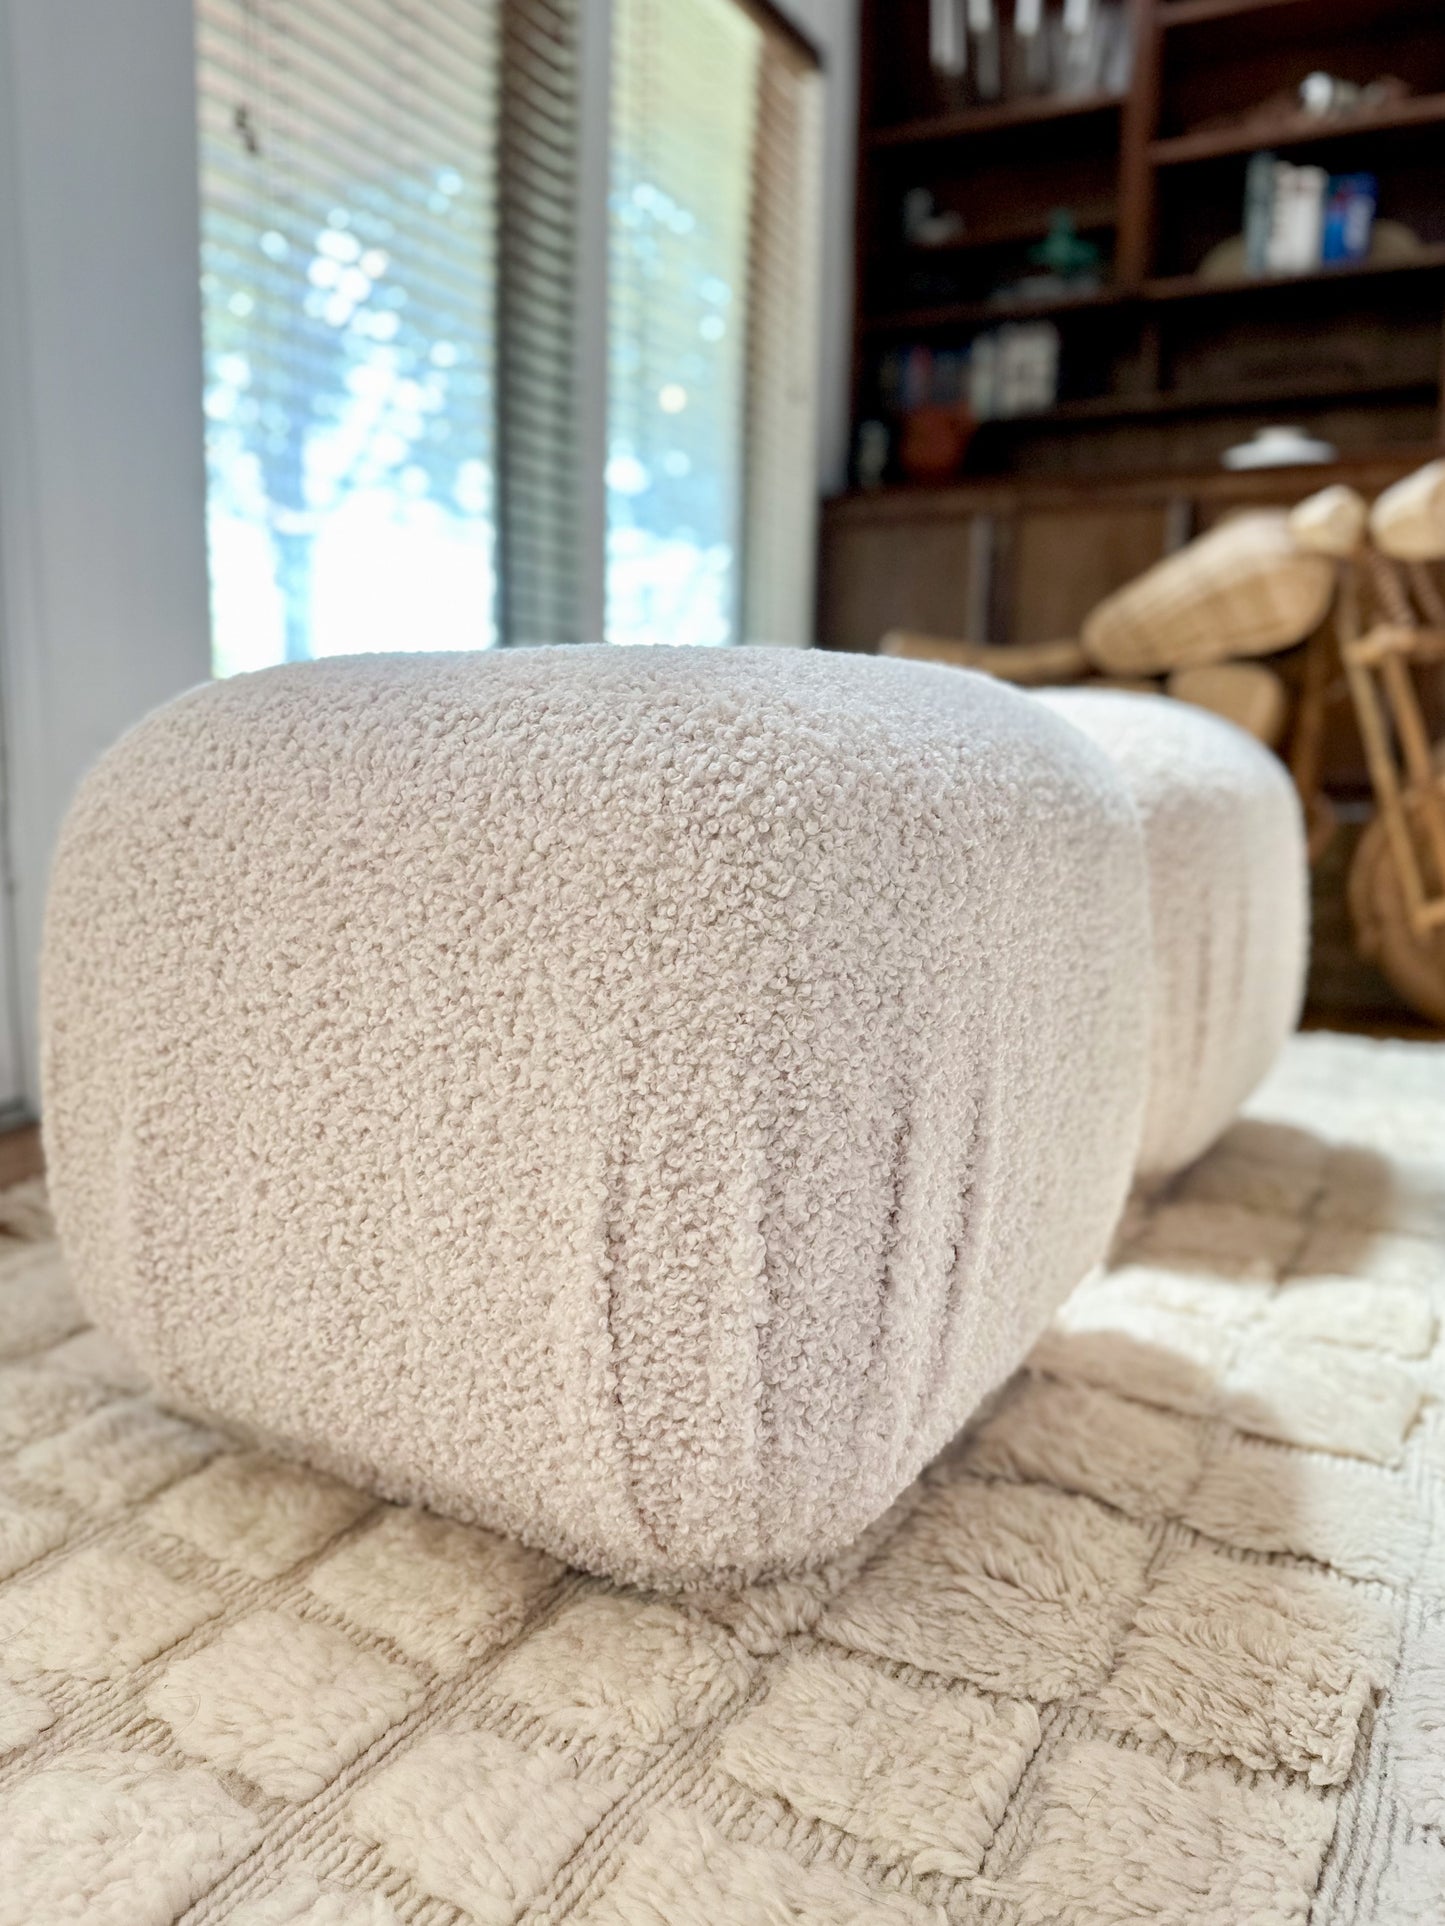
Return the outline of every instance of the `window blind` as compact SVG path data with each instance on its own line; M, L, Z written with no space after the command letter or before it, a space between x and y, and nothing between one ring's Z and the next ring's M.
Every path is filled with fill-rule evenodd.
M617 642L803 640L811 626L814 303L818 123L812 62L767 15L729 0L614 0L612 152L609 267L608 636Z
M747 321L744 504L743 636L746 640L806 645L812 641L816 527L815 456L817 421L821 215L822 85L813 61L786 37L774 33L766 37L758 72L758 106L753 158Z
M498 449L499 617L503 640L522 645L584 639L580 492L585 483L578 437L577 342L579 312L577 219L580 93L576 0L504 0L499 160L500 208L498 279Z
M215 667L222 673L277 661L369 649L478 647L496 640L572 639L576 627L575 457L570 428L575 304L570 287L575 119L574 0L197 0L197 30L209 515Z
M774 22L734 0L613 0L607 313L599 314L580 278L582 116L597 93L580 72L581 0L197 0L208 482L215 667L220 672L345 651L580 640L590 593L586 503L606 498L606 632L616 640L804 639L810 574L813 243L817 129L809 63ZM578 344L607 333L607 451L587 448Z

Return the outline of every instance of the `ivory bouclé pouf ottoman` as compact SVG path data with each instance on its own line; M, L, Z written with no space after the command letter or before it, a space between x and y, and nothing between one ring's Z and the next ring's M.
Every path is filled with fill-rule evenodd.
M1141 830L1125 784L1096 744L1032 697L950 669L813 652L557 649L295 665L198 689L148 718L101 761L73 804L56 859L44 957L44 1112L55 1205L78 1289L168 1401L382 1493L500 1529L601 1573L669 1586L751 1577L819 1560L871 1523L1022 1358L1064 1295L1104 1253L1136 1160L1145 1090L1150 962Z
M1219 1137L1273 1064L1298 1020L1304 991L1308 941L1308 863L1303 818L1294 785L1278 757L1234 725L1183 702L1132 692L1083 689L1051 690L1039 698L1108 753L1134 800L1144 834L1153 950L1149 1094L1139 1158L1140 1179L1166 1178L1197 1158Z

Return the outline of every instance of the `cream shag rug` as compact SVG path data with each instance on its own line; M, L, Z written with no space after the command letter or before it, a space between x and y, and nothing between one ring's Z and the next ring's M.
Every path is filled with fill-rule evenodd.
M226 1442L156 1410L74 1308L34 1191L0 1201L12 1237L0 1268L0 1921L345 1926L575 1920L614 1926L961 1926L966 1923L1445 1921L1445 1049L1322 1036L1301 1039L1225 1142L1159 1198L1133 1205L1112 1270L1078 1290L1021 1375L856 1550L814 1578L677 1602L608 1587L480 1532L394 1508Z

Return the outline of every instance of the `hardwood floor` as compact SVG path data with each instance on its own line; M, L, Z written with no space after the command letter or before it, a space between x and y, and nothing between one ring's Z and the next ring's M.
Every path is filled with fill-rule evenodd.
M0 1190L40 1174L44 1170L39 1127L35 1124L0 1132Z
M1384 1017L1377 1019L1362 1018L1354 1014L1334 1015L1327 1011L1322 1012L1310 1010L1302 1016L1300 1028L1305 1031L1326 1031L1423 1042L1445 1042L1445 1030L1422 1019Z

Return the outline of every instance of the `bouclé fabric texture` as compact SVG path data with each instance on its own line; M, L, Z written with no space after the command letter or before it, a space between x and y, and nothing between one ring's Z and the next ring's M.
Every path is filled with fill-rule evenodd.
M1108 752L1136 803L1145 840L1154 952L1150 1080L1139 1175L1156 1179L1184 1168L1217 1139L1276 1059L1298 1020L1304 989L1308 936L1308 864L1302 815L1293 783L1277 757L1232 724L1181 702L1121 691L1062 689L1037 698Z
M46 1144L60 1226L83 1298L172 1403L380 1493L506 1532L594 1571L672 1586L758 1575L822 1559L872 1522L1025 1353L1065 1294L1104 1253L1134 1162L1143 1101L1149 964L1140 830L1123 784L1100 749L1042 705L986 679L917 664L790 652L570 649L305 664L202 688L153 715L101 761L74 804L56 858L44 962Z

